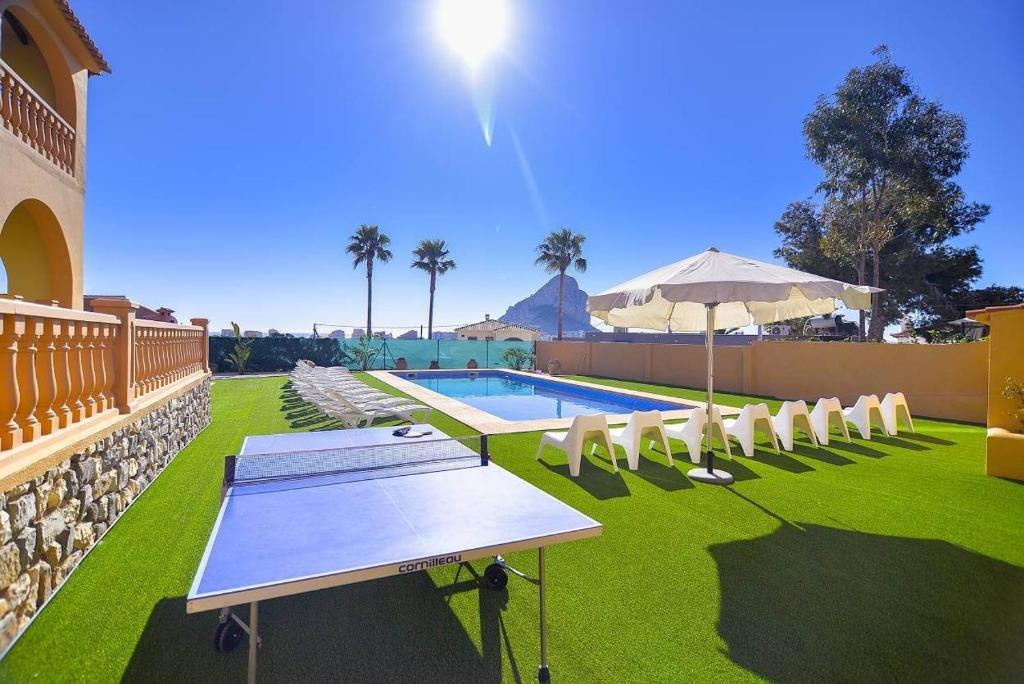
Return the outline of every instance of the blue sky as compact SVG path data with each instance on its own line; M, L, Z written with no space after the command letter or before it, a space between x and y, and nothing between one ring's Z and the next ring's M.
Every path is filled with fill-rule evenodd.
M591 293L714 244L723 250L769 260L777 241L771 226L789 202L810 195L820 174L805 157L800 124L819 94L831 92L852 66L869 63L873 47L885 42L925 95L966 116L973 153L960 179L970 199L991 203L992 215L965 241L979 245L986 264L982 283L1021 284L1021 160L1024 156L1024 2L870 2L853 4L817 2L508 2L513 23L504 54L490 66L484 85L471 86L462 65L437 38L430 2L111 2L77 2L75 9L113 67L113 74L91 79L86 237L86 291L127 294L150 306L170 306L183 317L208 316L217 330L235 319L246 328L308 331L314 321L361 325L365 316L365 279L343 252L347 237L359 223L376 223L392 237L395 260L376 269L374 326L408 326L426 322L427 279L408 267L411 250L421 238L446 238L460 267L439 282L435 322L455 325L497 314L538 287L548 277L533 265L534 247L549 229L562 225L586 233L590 270L578 280ZM478 103L492 102L493 140L489 147L481 131Z

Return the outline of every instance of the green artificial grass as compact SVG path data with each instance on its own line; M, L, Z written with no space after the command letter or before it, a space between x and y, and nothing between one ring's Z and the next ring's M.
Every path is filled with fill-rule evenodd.
M721 461L738 479L730 488L694 484L683 475L691 465L683 454L670 469L661 453L645 452L638 471L613 473L605 453L587 457L578 480L569 477L564 457L551 449L535 462L538 433L492 437L494 461L605 524L602 537L553 547L548 554L550 659L556 681L783 680L1012 680L1024 673L1024 485L983 475L984 429L977 426L917 419L918 433L814 449L805 442L794 452ZM246 648L222 656L211 648L216 612L187 616L183 603L218 508L222 458L238 449L244 435L334 427L287 391L284 378L218 381L213 388L214 422L175 460L93 551L0 665L0 680L161 681L243 681ZM467 573L448 568L261 603L260 674L265 681L533 680L539 657L536 589L513 577L506 592L480 591ZM699 391L593 379L600 382L700 399ZM471 432L446 416L435 414L433 424L451 434ZM514 554L509 561L528 572L536 571L535 552ZM740 406L747 398L719 394L720 401Z

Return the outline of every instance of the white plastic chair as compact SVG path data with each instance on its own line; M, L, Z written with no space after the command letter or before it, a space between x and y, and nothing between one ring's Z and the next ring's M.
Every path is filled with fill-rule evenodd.
M550 446L563 452L568 456L570 475L574 477L578 477L585 443L596 442L606 447L611 457L614 471L618 471L616 454L609 430L605 414L594 414L592 415L576 415L568 431L546 432L542 435L536 456L538 460L545 446Z
M797 431L801 432L809 437L812 444L817 448L818 442L811 421L811 416L806 403L802 400L796 401L784 401L772 420L775 431L784 449L791 452L794 448L794 438Z
M902 391L895 393L889 393L885 395L880 404L883 419L885 423L886 430L889 434L894 436L898 434L898 428L900 423L909 429L912 434L915 430L907 401Z
M830 437L830 428L834 427L838 429L843 437L849 443L851 440L845 420L841 403L837 397L822 398L817 401L814 408L811 412L811 423L819 445L828 446Z
M634 411L624 427L610 429L609 434L613 443L623 447L626 454L629 469L634 471L638 468L640 450L645 434L649 436L654 432L663 445L670 466L674 465L673 459L661 414L655 410L650 411ZM591 453L593 454L597 445L595 441L592 445Z
M692 464L699 464L702 453L701 447L707 423L707 412L705 408L697 408L692 410L689 418L686 423L665 425L665 431L668 437L683 442L686 446ZM714 412L714 426L728 456L732 457L730 447L720 412L716 406Z
M853 406L843 409L844 421L856 427L861 437L866 440L871 440L871 427L876 427L882 431L883 435L888 435L878 397L874 395L861 395Z
M768 437L776 453L779 453L779 446L772 419L767 404L762 403L758 404L746 404L736 418L728 418L724 420L725 431L727 435L736 439L740 444L744 455L749 458L753 457L755 448L754 437L755 433L761 433Z

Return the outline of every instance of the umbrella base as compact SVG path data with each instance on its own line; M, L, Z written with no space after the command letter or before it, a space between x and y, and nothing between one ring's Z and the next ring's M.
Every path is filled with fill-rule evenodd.
M704 467L694 468L688 471L687 476L693 480L704 483L725 485L733 483L734 479L732 475L726 471L718 469L714 469L710 472Z

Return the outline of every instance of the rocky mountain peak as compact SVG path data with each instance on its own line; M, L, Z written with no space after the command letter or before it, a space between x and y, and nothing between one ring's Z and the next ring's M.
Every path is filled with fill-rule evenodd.
M509 307L501 319L507 322L536 326L549 335L557 335L558 275L555 275L530 296ZM587 293L581 290L576 279L566 274L564 286L563 313L563 329L565 333L580 331L590 331L597 330L590 324L590 317L586 310Z

